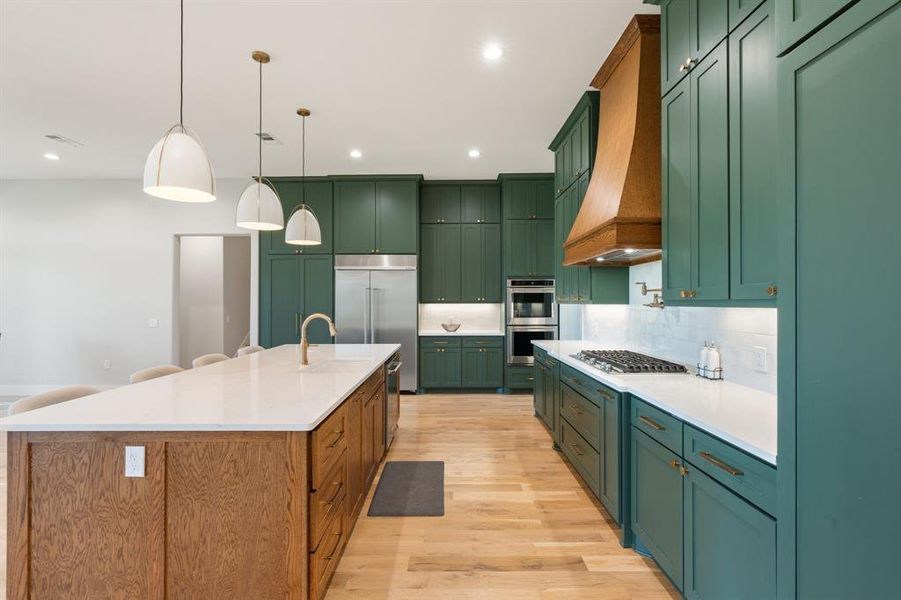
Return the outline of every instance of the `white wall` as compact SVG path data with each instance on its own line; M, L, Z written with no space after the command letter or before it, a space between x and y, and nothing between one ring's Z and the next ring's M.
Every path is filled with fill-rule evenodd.
M222 353L224 349L224 238L220 236L180 236L179 241L178 259L179 271L177 321L179 365L189 369L195 357L211 353Z
M248 233L234 226L235 205L246 181L234 179L217 181L217 201L209 204L180 204L153 198L141 192L141 180L0 180L0 395L28 394L61 385L79 383L107 386L126 383L130 372L152 365L173 362L173 328L176 234L213 234ZM252 338L256 341L257 281L257 242L252 242L251 316ZM148 328L149 318L159 319L159 328ZM103 368L103 360L111 360L109 371Z
M251 277L251 241L249 236L225 236L223 242L223 353L233 357L250 329L250 297L249 293Z
M715 341L721 351L725 379L772 393L776 392L777 312L775 308L724 308L668 307L662 310L642 306L651 301L651 296L642 297L638 286L632 286L629 305L587 305L582 308L582 339L606 347L620 347L646 353L685 364L696 365L699 352L705 340ZM630 267L630 282L647 281L648 287L659 288L662 280L661 261ZM755 370L753 350L756 345L767 348L767 373Z

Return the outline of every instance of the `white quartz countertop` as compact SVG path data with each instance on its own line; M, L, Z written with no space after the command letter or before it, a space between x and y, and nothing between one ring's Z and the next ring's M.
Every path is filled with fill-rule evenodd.
M301 367L299 345L287 345L137 384L124 386L82 398L0 419L0 426L9 431L311 431L401 347L397 344L340 344L309 347L309 365Z
M442 329L436 330L420 330L418 335L422 337L431 336L463 337L492 336L505 336L504 332L500 330L467 330L462 328L454 332L448 332Z
M777 454L777 400L775 395L726 381L711 381L688 374L625 374L606 373L570 356L584 349L607 349L601 345L580 341L557 341L536 341L532 343L561 362L621 392L626 392L670 413L684 421L725 441L768 463L775 465Z

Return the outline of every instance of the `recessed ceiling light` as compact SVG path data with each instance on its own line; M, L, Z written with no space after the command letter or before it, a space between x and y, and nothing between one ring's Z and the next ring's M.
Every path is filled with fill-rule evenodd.
M598 257L594 260L596 260L596 262L604 262L605 258L603 257Z
M503 54L503 50L499 44L495 43L490 43L485 45L483 49L483 59L490 61L495 61L501 58Z
M362 152L358 149L352 149L349 154L352 159L361 159L362 157Z
M476 158L480 157L480 150L478 149L473 149L469 150L468 155L471 158Z
M45 159L56 161L60 160L60 156L56 154L47 152L43 155Z
M624 250L625 254L633 254L637 251L636 250L632 248L628 248Z

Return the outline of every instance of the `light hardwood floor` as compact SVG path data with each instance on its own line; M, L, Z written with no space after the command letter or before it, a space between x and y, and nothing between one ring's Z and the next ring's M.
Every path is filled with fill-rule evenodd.
M505 600L644 599L679 598L678 593L651 561L619 546L616 529L606 521L606 513L580 484L553 447L548 433L533 415L531 396L489 395L431 395L402 397L400 430L386 460L445 460L445 516L441 518L366 518L370 496L339 564L326 600L366 599Z
M444 460L446 472L446 516L439 518L370 518L366 516L371 493L335 575L326 600L366 599L429 600L533 600L618 599L654 600L680 597L652 562L618 545L617 533L596 501L582 488L559 455L552 449L549 435L532 414L532 396L474 395L402 396L400 430L386 460ZM6 574L6 434L0 435L0 587L5 598Z

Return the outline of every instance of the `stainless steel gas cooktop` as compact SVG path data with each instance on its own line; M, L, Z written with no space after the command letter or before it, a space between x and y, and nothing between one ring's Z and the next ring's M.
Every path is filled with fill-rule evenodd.
M686 366L631 351L617 350L583 350L571 356L579 360L606 372L630 374L635 373L687 373Z

